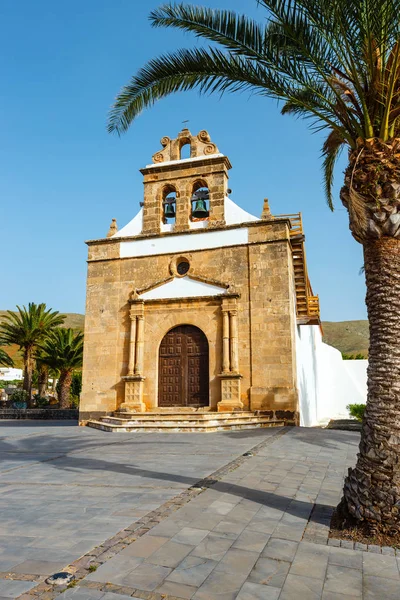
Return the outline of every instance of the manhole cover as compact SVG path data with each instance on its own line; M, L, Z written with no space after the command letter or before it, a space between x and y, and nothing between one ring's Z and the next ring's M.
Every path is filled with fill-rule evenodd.
M253 456L253 453L249 451L247 452L246 452L242 455L245 457L249 457Z
M67 585L74 579L74 575L72 573L64 572L59 572L50 576L46 581L46 583L53 585Z

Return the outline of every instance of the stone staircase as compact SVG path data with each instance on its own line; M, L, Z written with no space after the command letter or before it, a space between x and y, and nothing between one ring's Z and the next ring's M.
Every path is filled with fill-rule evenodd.
M179 411L135 413L127 413L117 412L110 416L103 417L99 420L88 421L87 426L109 432L170 432L174 433L181 432L200 432L231 431L249 429L284 426L286 421L271 418L268 414L261 411L254 412L246 411L225 412L193 411Z

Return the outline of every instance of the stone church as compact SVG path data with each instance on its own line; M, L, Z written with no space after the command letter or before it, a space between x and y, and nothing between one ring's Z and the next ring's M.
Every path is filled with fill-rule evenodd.
M313 295L307 273L301 215L272 215L267 200L260 207L261 217L252 216L232 201L228 182L231 165L228 157L220 152L205 129L194 135L184 128L174 140L163 136L160 150L153 155L153 162L142 169L144 196L139 213L119 231L114 218L107 237L89 241L83 382L79 422L108 430L123 430L176 428L181 421L193 429L222 428L299 423L299 397L296 360L296 338L299 326L319 325L319 298ZM182 148L189 145L191 158L182 158Z

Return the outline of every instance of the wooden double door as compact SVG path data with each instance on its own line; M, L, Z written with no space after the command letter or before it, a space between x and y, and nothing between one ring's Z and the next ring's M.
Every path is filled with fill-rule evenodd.
M199 328L189 325L181 325L170 330L162 340L159 351L158 407L165 407L205 406L209 405L209 351L207 338Z

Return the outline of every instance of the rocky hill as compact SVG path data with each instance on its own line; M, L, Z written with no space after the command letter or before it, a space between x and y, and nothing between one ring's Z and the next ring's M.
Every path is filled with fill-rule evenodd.
M367 357L368 353L369 337L367 320L359 320L355 321L331 322L322 322L323 334L323 340L328 344L338 349L343 353L350 354L356 354L360 353Z

